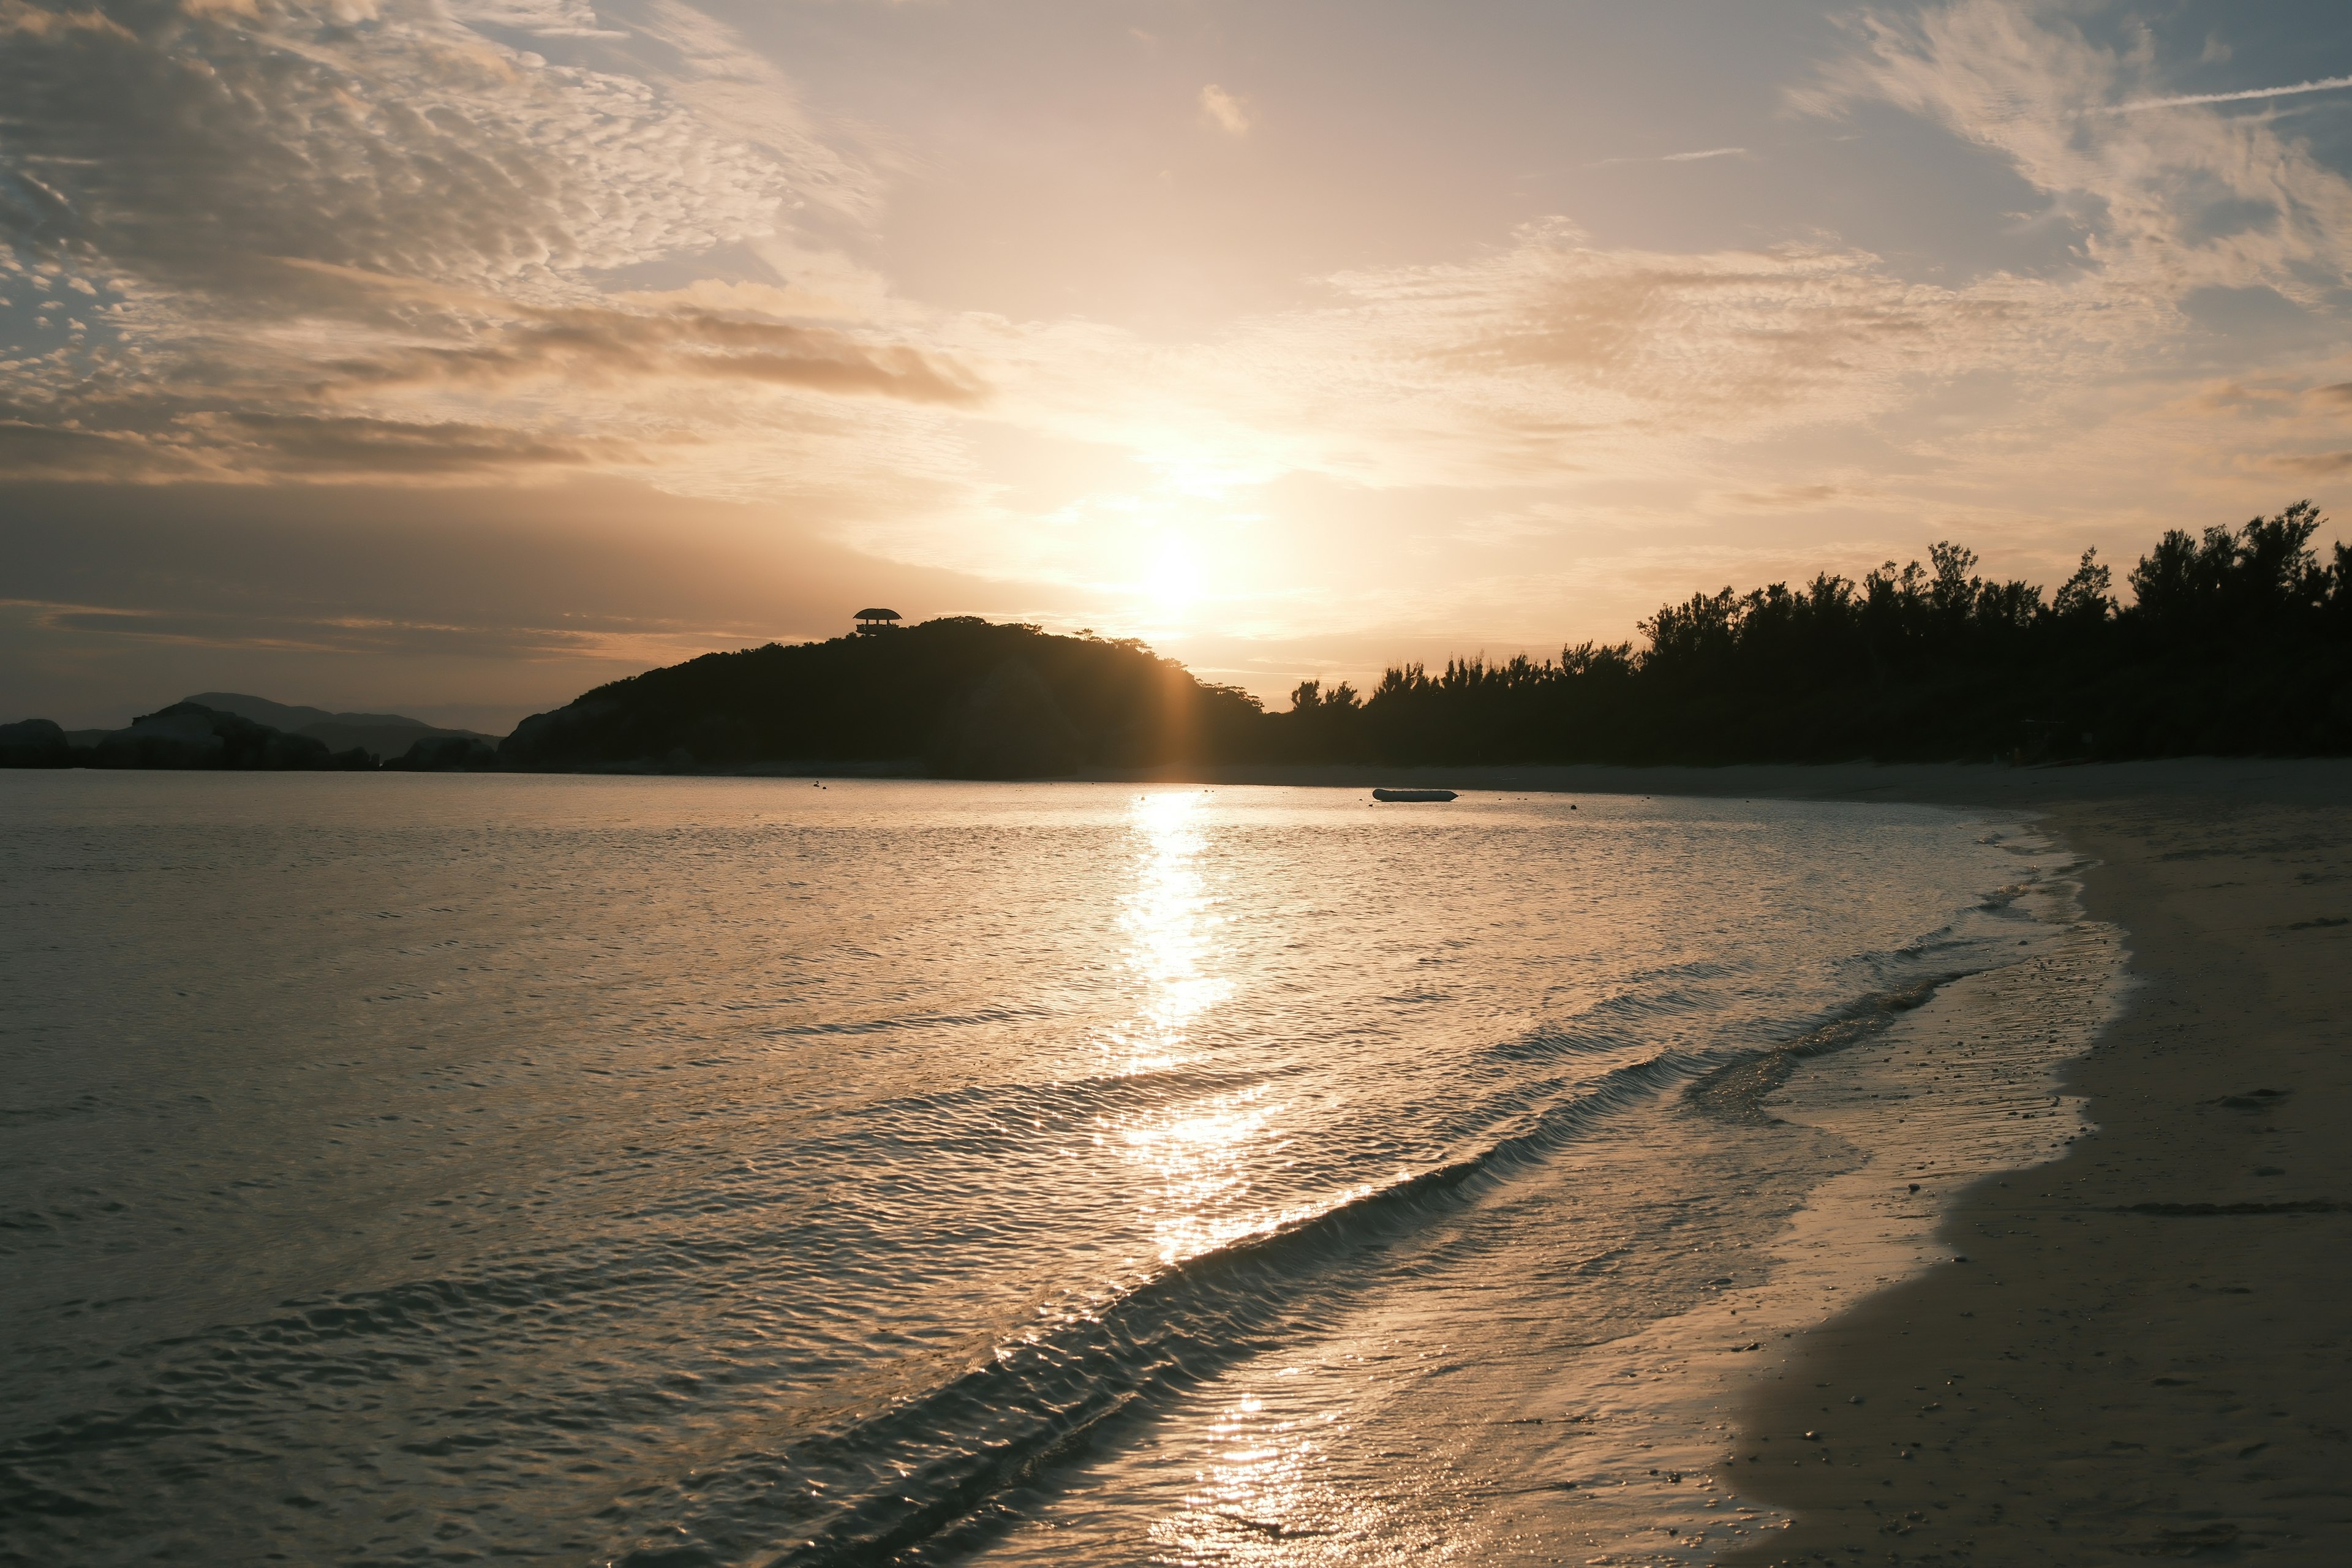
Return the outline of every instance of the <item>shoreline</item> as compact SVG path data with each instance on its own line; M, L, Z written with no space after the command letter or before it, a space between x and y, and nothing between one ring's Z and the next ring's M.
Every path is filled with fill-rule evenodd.
M1940 978L1927 994L1796 1051L1786 1081L1699 1079L1596 1140L1582 1160L1604 1170L1611 1145L1636 1164L1672 1145L1681 1166L1707 1168L1713 1184L1775 1190L1787 1204L1753 1233L1717 1236L1708 1254L1722 1276L1683 1309L1564 1361L1517 1417L1539 1423L1528 1466L1545 1483L1503 1507L1499 1536L1547 1543L1554 1560L1654 1568L1699 1568L1742 1546L1786 1541L1790 1520L1767 1474L1816 1456L1812 1445L1753 1435L1744 1417L1758 1391L1785 1378L1826 1316L1873 1300L1891 1287L1951 1267L1954 1248L1939 1238L1948 1199L1966 1185L2052 1159L2084 1130L2078 1103L2060 1094L2058 1074L2112 1017L2123 979L2120 932L2084 911L2074 867L2021 883L2007 903L2031 918L2027 955Z
M1739 1472L1721 1481L1790 1522L1734 1545L1714 1535L1702 1559L1724 1563L2096 1561L2118 1554L2326 1563L2352 1560L2352 1421L2340 1299L2352 1280L2342 1227L2352 1222L2352 1155L2336 1132L2352 1099L2352 761L2190 760L2058 767L1938 764L1625 769L1280 770L1170 782L1338 786L1428 780L1473 790L1918 804L2032 820L2091 865L2080 874L2085 915L2121 929L2133 985L2118 1016L2060 1072L2061 1090L2095 1125L2053 1162L1978 1180L1923 1223L1938 1244L1970 1259L1877 1289L1830 1317L1800 1319L1785 1363L1756 1369L1722 1404ZM1806 1462L1750 1467L1743 1458L1766 1441Z
M1798 770L1746 770L1713 792L1888 800L2027 811L2094 862L2084 874L2085 912L2123 929L2133 984L2117 1016L2060 1076L2094 1126L2053 1162L1981 1180L1956 1196L1934 1235L1969 1260L1890 1287L1801 1333L1785 1367L1750 1390L1735 1416L1741 1440L1812 1458L1738 1476L1741 1492L1792 1516L1788 1527L1719 1557L1729 1566L1835 1561L2003 1563L2084 1553L2334 1562L2352 1556L2352 1438L2341 1405L2352 1390L2338 1301L2352 1279L2342 1253L2352 1158L2329 1144L2352 1102L2352 1066L2342 1050L2352 1018L2352 763L2198 762L2050 769L1884 769L1866 789Z

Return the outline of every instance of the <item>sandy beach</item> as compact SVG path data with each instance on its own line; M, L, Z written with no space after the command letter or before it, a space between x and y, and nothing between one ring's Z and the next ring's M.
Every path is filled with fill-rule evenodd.
M1901 783L1919 797L2029 805L2097 864L2085 877L2089 911L2125 929L2135 984L2120 1017L2064 1077L2097 1129L2059 1161L1963 1194L1941 1234L1968 1255L1824 1325L1744 1415L1746 1434L1801 1444L1804 1460L1760 1469L1744 1489L1795 1513L1784 1538L1731 1561L2081 1562L2130 1554L2336 1563L2352 1558L2352 1457L2343 1300L2352 1275L2342 1237L2352 1186L2339 1132L2352 1090L2345 1047L2352 883L2352 769L2339 763L2182 764Z
M2058 1079L2094 1128L2053 1162L1980 1180L1950 1198L1935 1237L1958 1256L1799 1333L1735 1407L1733 1454L1719 1457L1713 1485L1791 1517L1722 1562L2080 1563L2137 1556L2329 1563L2352 1560L2352 1362L2346 1357L2346 1297L2352 1289L2352 1151L2340 1135L2352 1099L2352 763L2189 761L2079 767L1385 770L1381 782L1479 788L1916 802L1997 809L2033 819L2091 861L2083 877L2086 913L2122 929L2130 976L2118 1014ZM1292 783L1370 783L1369 770L1318 770Z
M2088 912L2124 928L2134 983L2120 1016L2063 1078L2097 1129L2057 1162L1961 1194L1940 1235L1967 1255L1822 1326L1744 1414L1743 1436L1800 1446L1803 1460L1753 1468L1741 1488L1795 1514L1782 1538L1730 1561L2077 1562L2119 1554L2319 1563L2352 1561L2352 1367L2344 1353L2352 1160L2339 1131L2351 1107L2352 767L2340 763L2193 763L2050 770L1895 769L1880 777L1719 777L1717 788L1906 799L2031 809L2095 864L2084 875Z

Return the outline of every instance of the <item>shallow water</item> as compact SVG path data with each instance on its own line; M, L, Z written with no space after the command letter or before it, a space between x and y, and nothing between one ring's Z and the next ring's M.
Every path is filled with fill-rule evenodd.
M0 1547L26 1562L805 1563L1034 1556L1062 1562L1549 1560L1574 1522L1529 1507L1598 1461L1561 1456L1562 1376L1770 1271L1766 1249L1815 1190L1858 1161L1853 1136L1697 1110L1686 1085L1915 987L2048 953L2065 922L1998 890L2049 880L2063 856L2013 826L1924 807L1471 795L1449 806L1372 806L1352 791L736 780L1 774L0 1184Z

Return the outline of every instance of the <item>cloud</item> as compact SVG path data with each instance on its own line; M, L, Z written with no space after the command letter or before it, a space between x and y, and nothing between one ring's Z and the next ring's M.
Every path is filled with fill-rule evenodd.
M331 364L328 391L442 382L494 384L533 377L555 377L575 384L614 381L636 384L662 377L761 383L845 395L868 394L922 403L968 405L979 402L983 390L971 372L950 359L901 343L872 342L844 331L689 309L656 313L581 308L520 311L514 321L487 328L463 346L433 345L389 352L371 360Z
M1961 0L1911 15L1866 12L1852 25L1855 47L1789 97L1797 113L1836 116L1872 101L1900 108L1992 152L2088 227L2083 259L2116 294L2179 297L2200 286L2271 288L2301 303L2320 299L2325 277L2341 277L2352 265L2352 186L2266 119L2216 113L2210 105L2231 95L2165 95L2148 47L2121 51L2093 41L2062 13L2010 0ZM2179 112L2145 115L2117 111L2168 105Z
M2268 458L2269 466L2287 472L2314 477L2330 477L2352 472L2352 449L2314 454L2279 454Z
M0 606L30 611L35 624L45 630L84 637L125 638L213 649L300 654L352 654L510 658L596 656L606 650L610 634L571 627L487 626L362 617L323 618L259 613L247 606L226 612L145 610L19 600L0 601Z
M2352 185L2273 124L2190 105L2161 117L2085 114L2161 91L2151 58L2089 39L2062 9L1969 0L1856 23L1848 49L1792 100L1801 112L1833 116L1888 104L1997 155L2082 236L2073 264L2039 272L1988 270L1950 281L1832 238L1675 254L1601 245L1564 219L1531 225L1486 251L1436 263L1335 272L1318 303L1249 318L1205 342L1151 343L1096 322L945 330L992 385L992 417L1094 448L1131 453L1173 492L1257 495L1304 474L1372 494L1448 493L1464 520L1521 514L1533 493L1563 497L1565 513L1688 529L1829 507L1861 526L1912 530L1921 516L1990 538L2031 505L2041 528L2176 517L2189 497L2237 496L2254 453L2284 451L2289 472L2342 437L2324 407L2288 396L2214 417L2210 389L2220 380L2300 388L2323 376L2347 337L2334 281L2352 274ZM904 524L894 547L963 561L993 552L1045 574L1079 552L1037 521L978 507L955 521ZM2220 316L2252 317L2265 302L2283 326L2259 332ZM1401 532L1380 547L1399 560L1421 546Z
M1841 486L1825 483L1785 485L1767 489L1728 492L1722 499L1730 505L1746 510L1767 511L1801 510L1817 509L1837 501L1853 500L1854 495Z
M629 77L551 64L497 45L423 0L388 0L352 25L331 5L256 0L249 11L191 12L148 0L111 0L90 13L105 26L21 25L0 61L7 164L47 197L0 218L0 232L40 254L92 260L154 285L203 291L215 307L256 306L266 258L291 258L548 296L567 292L564 273L621 267L767 228L797 172L709 133L693 112ZM17 17L67 15L13 0Z
M1533 225L1488 254L1465 261L1339 273L1326 279L1329 303L1250 320L1207 346L1153 347L1101 328L1040 328L998 348L991 366L1002 416L1036 423L1077 439L1164 451L1174 430L1239 475L1314 471L1376 486L1543 484L1597 470L1640 474L1685 469L1699 453L1791 430L1869 418L1901 405L1908 385L2031 352L2053 377L2087 374L2106 363L2079 340L2052 342L2048 307L2032 284L2002 279L1967 291L1899 279L1867 252L1811 245L1686 255L1604 248L1565 223ZM2121 311L2095 326L2126 331Z
M0 475L53 479L110 477L146 470L153 467L148 444L135 437L58 426L43 420L0 416Z
M241 439L271 459L266 466L275 470L334 475L418 476L476 475L486 471L643 464L644 447L606 438L585 438L461 422L417 423L354 417L236 413L219 421L229 441ZM199 419L200 428L215 423Z
M858 223L877 211L879 178L814 133L782 79L715 22L666 0L625 0L619 27L579 0L448 7L431 0L245 0L203 5L119 0L81 7L0 1L0 473L144 477L453 473L640 464L696 437L760 440L826 421L810 404L849 397L964 406L984 391L970 369L868 321L808 324L774 312L845 308L778 280L761 300L616 292L614 275L728 246L772 246L811 209ZM507 33L566 43L566 63L499 41ZM740 389L732 406L684 398L713 383ZM793 267L817 252L789 242L772 253ZM605 389L600 406L557 384ZM521 386L524 395L493 407L489 391Z
M581 0L465 0L450 9L470 27L510 30L543 39L617 39L628 37L626 30L605 26L593 5ZM246 0L231 0L231 4L243 5Z
M803 201L856 221L874 211L881 177L818 136L775 71L710 19L669 0L499 0L443 9L424 0L389 0L360 25L303 0L260 0L198 14L137 0L77 12L9 0L19 21L0 79L27 108L0 122L0 149L16 178L0 278L27 350L0 363L0 459L30 473L322 479L348 472L445 484L456 476L614 467L704 494L751 494L778 484L845 517L914 504L970 544L987 505L962 416L1138 451L1170 468L1168 430L1236 473L1321 472L1370 484L1517 485L1609 469L1663 472L1727 443L1895 415L1920 384L2010 364L2032 397L2129 367L2128 343L2163 337L2210 286L2311 298L2297 260L2336 256L2341 184L2273 134L2198 110L2054 133L2018 107L2128 101L2146 71L2022 9L1982 0L1858 27L1855 48L1810 89L1812 112L1888 100L2002 150L2030 179L2098 216L2098 270L2080 287L1999 276L1959 289L1901 279L1873 255L1827 240L1679 256L1598 247L1564 221L1533 225L1486 253L1444 263L1334 274L1325 304L1241 321L1206 342L1151 345L1108 326L924 311L790 226ZM617 288L629 268L687 261L719 243L776 258L777 279ZM1249 132L1248 107L1213 82L1199 93L1202 116L1227 135ZM1660 155L1678 163L1746 155L1720 146ZM511 39L570 51L552 62Z
M1199 103L1204 121L1235 138L1245 136L1252 128L1252 118L1240 100L1220 86L1213 83L1202 87L1199 95Z
M787 76L745 43L731 28L680 0L607 0L607 12L627 17L631 37L646 44L647 49L614 51L608 58L615 73L645 82L664 98L691 110L698 122L724 142L741 141L789 176L788 207L824 209L863 227L879 221L883 207L884 176L898 161L896 153L866 133L838 123L819 127L802 108L800 92Z

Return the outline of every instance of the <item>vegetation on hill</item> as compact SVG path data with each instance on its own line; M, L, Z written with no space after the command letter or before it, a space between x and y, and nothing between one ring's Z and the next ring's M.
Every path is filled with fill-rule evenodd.
M91 768L142 770L259 771L363 771L379 767L439 770L496 766L496 752L490 739L465 731L442 731L395 716L325 714L236 694L209 693L142 715L122 729L70 735L51 721L35 719L0 725L0 768ZM319 715L298 729L268 721L272 716L297 722ZM407 748L404 756L392 756L394 745Z
M527 721L500 749L501 766L532 768L723 766L762 761L924 759L935 773L1001 778L1177 763L1511 763L2062 758L2352 751L2352 553L2339 544L2324 565L2310 546L2322 520L2307 502L2237 528L2167 533L2128 574L2128 605L2092 552L2053 594L2025 582L1986 581L1965 547L1938 542L1925 563L1690 597L1640 624L1646 646L1581 644L1554 660L1458 658L1434 675L1418 664L1391 668L1370 693L1302 682L1287 711L1266 715L1243 692L1205 685L1139 646L958 618L811 644L710 656L599 689L563 710Z
M634 764L679 769L780 761L851 763L920 762L943 775L1014 777L1247 756L1259 751L1264 717L1255 699L1232 689L1206 684L1133 640L1054 636L1031 626L951 617L823 641L709 655L593 689L562 710L527 719L499 748L501 765L545 771Z
M2168 532L2128 574L2132 603L2118 605L2110 571L2090 553L2053 595L2026 582L1990 582L1976 574L1977 556L1955 543L1937 543L1927 565L1887 563L1857 582L1824 574L1805 584L1696 595L1640 623L1647 647L1580 645L1556 661L1456 659L1435 676L1417 665L1391 668L1369 695L1302 684L1288 712L1269 718L1282 758L1402 763L1669 762L2113 758L2197 753L2340 753L2352 750L2352 551L2338 543L2324 565L2310 546L2322 520L2308 501L2237 528Z
M476 753L466 742L479 742L484 749L494 746L497 737L468 731L436 726L399 714L329 711L311 707L284 704L247 694L210 691L184 698L184 702L246 719L270 729L319 741L333 754L359 748L385 766L414 766L415 756L466 757Z
M81 766L111 769L182 769L235 771L349 771L373 768L375 760L362 749L332 753L325 743L310 736L289 733L238 715L184 700L136 719L129 727L105 734L93 747L70 747L64 757L38 765ZM66 737L49 725L59 742Z
M707 771L771 763L922 769L946 776L1003 778L1213 763L1467 763L2127 758L2180 753L2352 753L2352 550L2337 543L2324 563L2311 546L2323 519L2304 501L2239 527L2167 532L2127 574L2128 604L2092 552L2056 590L1981 577L1969 550L1938 542L1925 563L1690 597L1640 623L1644 646L1579 644L1554 659L1458 658L1434 675L1418 664L1391 668L1370 693L1302 682L1287 711L1267 715L1247 693L1205 682L1139 644L956 616L810 643L710 655L609 684L524 722L501 743L439 731L385 766L410 769ZM370 758L197 704L183 702L83 748L46 721L0 726L0 766L307 768L373 765Z

